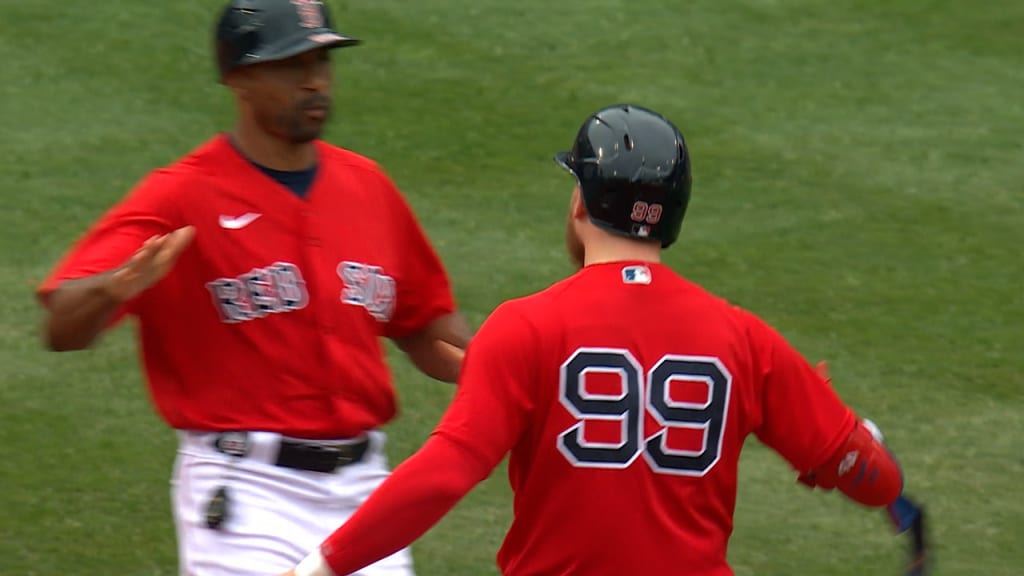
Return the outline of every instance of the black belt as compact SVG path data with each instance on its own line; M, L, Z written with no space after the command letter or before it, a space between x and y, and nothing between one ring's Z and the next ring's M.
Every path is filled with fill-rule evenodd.
M306 442L281 438L278 454L274 464L281 467L328 473L333 472L342 467L362 461L368 452L370 441L368 437L349 443ZM244 432L227 432L218 434L213 446L222 453L242 458L249 453L248 435Z

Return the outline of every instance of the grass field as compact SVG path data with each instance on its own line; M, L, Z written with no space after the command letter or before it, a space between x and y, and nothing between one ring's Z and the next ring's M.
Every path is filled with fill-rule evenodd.
M666 257L678 271L774 323L809 359L829 358L837 391L859 411L879 422L904 466L910 490L930 506L940 575L1024 575L1024 507L1019 480L1024 472L1024 190L1024 33L1024 3L1013 1L877 0L594 0L570 2L478 0L331 1L341 30L366 40L363 47L336 53L337 111L326 138L379 160L408 195L450 269L460 303L475 326L502 300L542 288L570 271L561 247L563 212L572 179L551 162L550 154L569 145L583 116L602 105L628 100L661 110L680 124L694 153L695 192L681 240ZM78 234L149 169L172 161L232 121L231 101L214 79L209 34L217 3L212 0L48 3L0 0L0 104L4 131L0 145L0 451L0 575L173 575L177 567L167 491L176 438L150 410L128 327L113 332L91 353L53 354L41 350L31 289ZM738 575L897 575L905 543L892 537L881 514L796 487L783 461L752 440L744 455L731 559ZM493 558L510 517L510 493L499 471L415 547L420 575L495 575ZM398 356L393 358L405 413L390 427L393 462L418 448L450 399L452 388L425 379Z

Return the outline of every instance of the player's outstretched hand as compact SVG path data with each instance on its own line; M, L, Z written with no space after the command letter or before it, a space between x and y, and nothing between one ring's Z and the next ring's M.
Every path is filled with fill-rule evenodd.
M815 371L823 378L830 383L831 381L829 370L828 362L822 359L815 367Z
M906 572L906 576L926 576L931 573L930 554L925 525L925 514L922 506L909 498L904 493L895 502L886 507L886 511L897 534L910 533L910 562ZM863 422L875 439L881 444L884 440L881 430L870 420L864 418ZM815 371L826 381L831 382L827 361L820 361L815 367ZM806 474L799 476L798 481L812 487L816 486L813 475Z
M164 235L154 236L147 240L139 250L111 274L109 290L111 294L117 301L124 302L130 300L163 278L173 266L177 259L191 242L195 234L194 226L184 226Z

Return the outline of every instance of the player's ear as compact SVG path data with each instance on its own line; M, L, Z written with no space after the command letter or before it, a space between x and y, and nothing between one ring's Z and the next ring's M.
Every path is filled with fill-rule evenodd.
M247 75L238 70L228 73L223 79L223 84L238 98L242 100L247 100L250 92L248 86Z

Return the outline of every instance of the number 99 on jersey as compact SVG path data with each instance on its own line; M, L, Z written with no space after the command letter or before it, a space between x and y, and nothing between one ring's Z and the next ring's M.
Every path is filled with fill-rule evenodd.
M719 358L700 356L664 355L647 372L628 350L611 348L579 348L561 366L559 395L561 403L578 421L558 436L558 449L574 467L621 469L629 467L641 453L652 470L659 473L690 476L702 476L712 469L719 459L728 410L732 376ZM674 428L695 429L703 432L702 448L696 450L671 449L667 445L668 431ZM618 422L621 426L620 441L615 443L589 441L584 438L584 428L588 422ZM673 381L695 382L708 386L705 401L681 401L671 399L670 390ZM614 374L622 383L617 394L599 394L586 389L587 374ZM645 431L645 414L651 414L658 430Z

